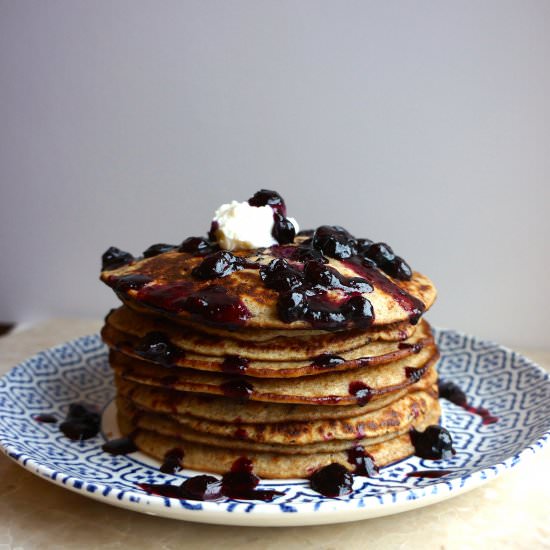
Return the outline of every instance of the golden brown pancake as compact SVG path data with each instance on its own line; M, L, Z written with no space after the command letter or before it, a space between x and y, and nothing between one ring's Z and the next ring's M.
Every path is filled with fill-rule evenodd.
M196 418L231 424L271 423L349 418L376 410L406 395L412 391L428 391L437 380L437 370L432 366L419 381L408 387L388 394L363 405L346 405L335 407L325 407L317 405L305 405L243 401L218 396L176 391L137 383L115 377L117 394L125 397L137 407L159 413L173 415L184 415Z
M197 312L192 315L182 304L185 299L214 286L232 299L240 300L249 313L238 322L244 327L268 329L304 329L315 328L306 319L286 323L279 318L276 308L279 293L263 285L257 266L267 264L276 257L275 247L250 251L233 251L234 255L253 263L255 267L248 267L224 277L207 280L199 280L191 272L203 261L203 257L173 250L153 257L140 259L117 269L102 272L101 280L116 290L120 298L127 304L167 316L206 324L221 325L230 324L217 318L207 317ZM361 277L374 286L372 292L362 292L363 296L369 300L374 310L374 326L390 325L411 320L411 312L406 304L410 297L421 302L424 310L429 309L435 300L436 292L434 284L425 276L415 271L409 281L392 279L375 266L366 270L349 262L337 260L330 258L328 265L336 269L339 274L346 277ZM148 282L139 289L120 284L120 278L130 276L146 277ZM337 302L349 294L349 290L334 289L328 291L328 296ZM301 240L297 239L295 243L286 247L296 247Z
M351 418L329 419L301 422L282 421L278 423L230 424L197 419L189 415L160 415L178 423L182 433L192 432L209 435L216 438L220 438L229 445L233 444L232 439L249 442L275 445L302 446L318 442L326 442L334 440L359 440L366 438L383 437L409 428L419 415L424 415L428 409L434 408L437 397L437 388L432 387L429 392L418 391L410 393L381 408ZM160 416L146 409L136 408L134 404L123 398L118 398L118 409L130 413L141 412L137 426L149 428L139 423L147 416L154 418Z
M372 342L349 351L343 351L337 356L344 361L329 367L321 361L315 361L315 356L307 361L290 361L284 359L292 355L285 351L282 344L278 347L277 360L248 360L246 366L246 374L253 377L272 378L287 378L318 374L330 371L352 370L360 367L380 365L403 359L418 352L425 346L433 344L433 338L428 324L422 320L412 337L402 342ZM175 358L172 362L172 366L215 372L224 372L224 363L225 357L209 356L186 351L187 343L185 336L169 330L162 331L178 351ZM146 338L152 331L143 332L136 336L136 330L129 327L130 333L120 331L110 326L108 321L101 333L103 339L111 348L116 349L127 355L148 360L140 350ZM246 358L246 354L241 352L235 355ZM267 346L275 355L274 349Z
M245 451L241 448L230 449L183 440L176 437L164 435L140 428L136 429L129 417L119 414L119 425L124 434L133 434L133 439L140 450L162 461L166 453L176 448L184 449L184 466L191 469L222 474L230 470L233 463L243 455L251 460L256 474L265 478L282 479L307 477L320 468L332 463L339 463L352 471L353 467L348 460L347 450L328 452L317 451L309 454L286 454L273 452ZM361 443L365 450L372 456L378 466L384 466L413 454L414 450L407 432L391 438L365 445L365 439ZM435 410L430 410L425 417L419 417L414 425L415 429L422 431L429 425L437 423L440 414L438 406ZM348 448L354 448L353 443Z
M338 372L292 379L290 383L276 379L241 377L237 378L217 373L204 372L187 369L161 367L114 351L110 351L110 363L115 372L124 379L142 384L173 389L180 391L195 392L233 397L246 396L251 400L279 403L289 403L335 405L354 405L360 400L366 401L377 399L386 394L410 386L420 378L439 359L436 346L426 346L419 353L398 361L385 365L366 367L350 371Z

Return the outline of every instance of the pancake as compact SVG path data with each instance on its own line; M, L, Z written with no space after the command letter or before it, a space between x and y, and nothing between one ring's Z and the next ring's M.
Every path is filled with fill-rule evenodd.
M243 423L235 424L223 423L197 419L188 415L171 415L170 418L180 425L181 429L222 438L227 444L232 445L232 439L256 443L267 443L276 445L301 446L334 440L360 440L364 438L372 438L390 435L408 428L419 415L424 415L428 409L437 407L437 387L433 387L428 391L416 391L402 397L381 408L350 418L297 422L261 423L247 424ZM142 420L145 415L159 415L143 409L138 409L130 402L121 398L117 402L119 410L139 412Z
M267 403L256 401L242 401L216 396L182 392L139 384L115 376L117 394L125 397L137 407L158 413L174 415L184 415L199 419L211 420L215 422L252 424L257 423L273 423L297 421L313 421L325 419L351 418L380 408L404 396L411 391L427 391L437 380L437 370L432 366L423 377L413 385L370 401L364 405L346 405L335 407L325 407L317 405L304 405L273 403Z
M321 361L287 361L289 360L267 361L249 360L246 365L246 374L253 377L272 378L288 378L325 373L328 368L331 372L356 369L360 367L380 365L403 359L418 352L425 346L433 344L433 338L428 324L423 320L412 337L402 342L372 342L347 352L341 352L337 360L343 362L329 367ZM184 347L186 344L185 337L166 329L162 334L169 339L176 352L172 354L175 358L171 360L171 366L214 372L226 372L224 361L226 357L215 357L186 352ZM119 331L108 324L102 329L101 336L108 346L136 358L149 359L142 351L147 340L147 336L150 332L136 336L135 328L131 334ZM240 359L246 356L240 353L235 355ZM282 355L287 358L290 354Z
M230 332L233 337L197 330L195 325L180 325L166 319L138 314L128 307L123 307L112 311L106 318L106 326L123 333L141 337L151 332L162 332L167 334L174 343L186 351L203 355L222 357L229 355L239 355L249 359L283 361L290 357L294 360L306 360L317 355L324 350L336 354L358 348L379 340L396 342L405 340L413 335L416 327L401 324L389 329L381 339L380 335L385 331L381 329L331 332L317 331L295 331L307 334L294 336L294 331L286 331L286 336L281 335L282 331L270 331L278 335L267 340L256 338L252 335L260 331L246 329ZM249 339L245 338L244 334L251 335Z
M124 379L147 385L174 389L180 391L195 392L233 397L244 397L252 400L279 403L290 403L334 405L351 405L377 399L386 394L409 386L418 381L438 359L438 352L436 347L432 345L425 347L417 354L390 364L360 368L355 370L331 373L292 379L292 383L285 383L278 379L252 378L244 376L237 378L222 374L196 371L190 369L162 367L110 350L110 363L115 372Z
M152 257L137 259L127 265L101 273L101 280L115 290L123 302L161 314L205 324L226 326L230 325L266 329L304 329L317 328L309 321L301 319L288 323L281 320L277 313L278 292L266 287L261 280L258 267L269 263L280 256L280 246L249 251L233 251L233 255L243 260L245 267L226 276L202 281L191 274L203 262L204 257L171 250ZM354 295L361 294L371 303L374 313L373 327L411 321L432 305L436 296L436 289L428 277L414 271L410 280L400 280L389 277L377 267L366 267L360 263L329 258L327 264L344 277L353 278L360 277L373 287L371 292L352 291ZM242 314L234 318L188 307L186 300L190 297L203 299L205 290L212 297L211 289L215 290L217 304L222 302ZM339 301L350 294L350 290L332 289L327 294L332 301ZM296 249L304 243L304 239L298 239L292 244L286 245L285 249ZM292 255L287 251L286 256Z
M233 463L242 456L249 458L253 463L255 473L264 478L280 479L305 478L322 467L334 463L340 463L351 471L353 467L348 460L347 450L356 446L348 443L348 449L330 452L319 451L308 454L285 454L273 452L246 451L245 456L240 448L230 449L183 440L176 437L163 435L140 428L136 428L129 418L119 413L119 424L123 434L131 434L137 447L144 452L160 460L170 451L180 447L184 452L184 468L221 474L228 472ZM412 455L414 451L408 433L404 433L377 443L366 444L363 440L362 445L379 467L384 466ZM422 431L428 426L437 422L439 417L439 407L414 423L415 429Z

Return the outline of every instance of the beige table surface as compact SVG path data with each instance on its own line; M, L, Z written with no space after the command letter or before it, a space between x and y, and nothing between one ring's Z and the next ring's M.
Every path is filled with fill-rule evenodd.
M482 487L460 496L431 506L396 515L344 524L289 528L258 528L213 526L154 517L109 506L61 488L31 474L0 454L0 549L47 548L153 548L157 549L186 548L215 550L236 548L249 549L345 549L374 548L378 549L413 548L462 549L522 548L529 549L550 548L550 447L517 467ZM42 349L99 329L100 321L71 320L55 320L0 338L0 375L21 360ZM550 351L518 350L544 366L550 371Z

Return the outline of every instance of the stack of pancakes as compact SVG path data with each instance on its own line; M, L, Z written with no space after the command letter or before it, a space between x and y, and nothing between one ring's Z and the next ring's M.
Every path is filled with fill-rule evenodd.
M206 280L193 276L192 270L202 263L206 256L159 247L160 254L105 267L100 278L115 290L124 305L108 314L101 336L110 348L109 360L115 374L119 425L123 434L130 434L139 449L161 460L175 448L183 452L185 468L225 474L239 457L251 459L256 474L269 478L307 477L323 466L338 462L353 471L358 454L372 457L379 467L413 454L409 433L413 429L421 431L440 419L435 364L439 355L427 322L419 317L434 302L436 290L429 279L415 271L409 281L394 280L376 268L358 272L347 262L331 259L327 263L345 277L371 278L373 290L365 294L372 305L375 320L367 328L346 324L338 330L324 330L303 319L285 323L277 312L278 293L263 284L258 268L282 256L278 247L233 253L245 261L242 268L226 275ZM300 246L298 241L285 247L285 258L293 246ZM422 306L412 316L410 303Z

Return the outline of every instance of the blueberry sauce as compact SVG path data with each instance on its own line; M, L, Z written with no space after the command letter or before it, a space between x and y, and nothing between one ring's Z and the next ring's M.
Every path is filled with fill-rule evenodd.
M167 335L161 332L156 331L148 333L141 339L139 343L134 349L135 353L141 357L148 360L162 365L168 367L172 366L185 355L184 351L178 348L172 343Z
M347 451L348 462L355 467L354 472L355 474L370 477L375 477L379 472L379 468L376 464L374 459L360 444Z
M405 367L405 374L406 378L414 383L418 382L426 372L426 367L415 368L411 367Z
M439 397L449 401L469 412L481 416L483 426L498 422L499 418L491 414L490 411L485 408L471 406L468 402L465 393L461 390L459 386L452 382L439 379L438 382Z
M124 455L132 453L138 450L132 438L130 437L124 437L115 439L108 441L102 445L102 450L110 454L115 455Z
M217 241L217 234L216 234L219 228L219 223L216 221L212 221L211 224L210 228L208 232L208 239L213 243Z
M282 197L277 192L270 190L262 189L257 192L248 200L248 204L255 207L270 206L274 211L282 216L286 216L286 206Z
M260 480L253 472L252 462L245 457L241 457L232 464L231 471L222 476L222 494L230 498L238 499L270 501L276 496L284 493L272 490L260 490L256 488Z
M93 408L87 405L80 403L74 403L69 405L69 409L66 417L59 427L60 431L68 438L74 440L84 440L92 438L98 434L100 427L101 418L99 413Z
M177 499L186 498L181 495L181 488L179 485L163 484L137 483L137 485L142 489L148 493L169 498L175 498Z
M318 470L310 476L310 485L313 490L327 497L339 497L351 493L353 484L353 475L343 465L336 463L332 463Z
M236 429L233 435L235 439L237 439L244 440L248 438L248 434L245 428L240 427Z
M236 326L241 324L250 317L250 312L239 298L228 294L227 290L223 287L214 285L192 292L193 284L186 282L153 286L147 286L139 292L137 299L154 307L169 312L176 312L187 311L202 321L219 325Z
M357 241L349 232L342 227L338 226L329 226L325 225L316 229L312 241L312 246L321 251L324 255L341 260L349 258L357 254Z
M56 417L50 414L42 413L44 414L40 414L33 417L35 421L43 423L57 423L57 421Z
M192 275L196 278L202 280L206 280L225 277L237 271L244 269L243 261L238 257L229 252L224 250L220 250L206 256L202 262L192 270Z
M178 249L179 252L183 252L192 254L198 256L202 256L213 252L219 249L218 245L206 240L201 237L187 237L181 244Z
M423 349L424 345L421 343L414 343L414 344L402 342L398 344L398 349L403 350L403 349L410 350L411 350L413 354L417 354Z
M238 378L231 380L224 383L220 386L224 395L231 398L241 400L248 400L253 392L253 387L250 383L243 379Z
M221 481L213 476L207 475L198 475L188 479L181 484L179 488L179 498L204 501L216 500L222 497L222 485Z
M440 478L453 472L450 470L420 470L416 471L407 473L407 477L431 478Z
M279 245L289 244L293 242L296 234L295 228L292 222L281 214L277 212L274 212L274 223L272 231L272 235Z
M344 261L345 265L359 273L361 277L374 287L379 289L392 297L408 315L411 324L416 325L425 309L423 302L402 289L390 279L385 276L376 269L365 260L355 256Z
M236 499L270 501L275 497L284 494L278 491L257 489L260 479L254 474L251 461L245 457L241 457L234 462L229 472L223 475L221 480L209 475L199 475L188 479L180 485L139 483L138 486L149 493L171 498L197 500L216 500L223 496Z
M452 445L452 438L449 432L441 426L437 425L430 425L422 432L418 431L413 428L409 431L411 442L415 449L415 455L421 458L435 460L451 458L455 453Z
M184 451L179 448L175 448L166 452L164 456L163 462L160 468L160 471L167 474L174 474L183 469L183 465Z
M315 260L324 263L328 263L328 260L324 256L322 252L311 247L311 243L302 242L295 246L274 246L270 248L271 254L277 258L285 259L304 263L311 260Z
M369 402L372 397L372 389L364 383L360 381L352 381L349 385L349 394L356 397L357 403L360 406L364 406Z
M138 290L154 280L150 276L138 274L128 274L130 275L118 276L109 276L108 282L113 289L118 292L126 292L130 290Z
M327 353L323 353L313 358L311 365L317 368L330 368L335 367L341 364L346 362L346 360L338 355Z
M299 270L292 266L284 259L276 258L266 265L260 267L260 277L266 287L279 291L288 291L301 286L304 283L302 274Z
M115 247L110 247L102 256L102 271L106 271L116 269L123 266L128 264L134 261L133 255L127 252L121 250Z
M412 276L412 271L409 265L400 257L395 255L391 247L385 243L380 242L362 246L362 251L366 258L368 258L375 262L377 266L387 274L394 278L401 280L410 280Z
M221 365L221 370L224 372L237 375L245 373L247 369L249 364L249 360L243 357L236 355L227 355Z
M152 245L146 249L143 253L143 257L148 258L152 257L174 250L176 247L176 245L167 244L163 243L158 243Z

